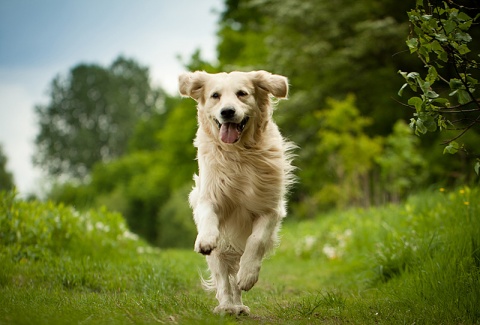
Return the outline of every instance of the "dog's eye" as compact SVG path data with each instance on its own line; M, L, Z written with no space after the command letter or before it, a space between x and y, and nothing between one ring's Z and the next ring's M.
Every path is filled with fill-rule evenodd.
M211 97L215 99L216 99L220 98L220 94L216 92L212 94Z
M240 90L236 93L237 97L242 97L247 96L247 92L243 91L244 90Z

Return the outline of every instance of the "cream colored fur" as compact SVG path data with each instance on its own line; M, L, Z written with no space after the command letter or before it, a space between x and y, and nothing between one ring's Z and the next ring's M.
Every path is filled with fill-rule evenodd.
M210 280L203 282L207 288L215 290L219 304L213 312L235 314L249 314L249 308L242 303L241 290L249 291L258 280L262 260L267 252L273 248L278 240L277 234L286 212L285 195L293 180L291 162L294 145L283 138L271 117L273 112L271 97L286 98L288 94L288 78L262 71L210 74L198 71L179 75L179 90L182 95L191 97L197 101L198 122L199 126L194 143L198 150L199 174L194 176L195 184L189 198L198 232L194 250L205 255L211 274ZM222 124L223 132L231 132L228 141L233 141L239 132L239 138L233 143L225 143L220 130Z

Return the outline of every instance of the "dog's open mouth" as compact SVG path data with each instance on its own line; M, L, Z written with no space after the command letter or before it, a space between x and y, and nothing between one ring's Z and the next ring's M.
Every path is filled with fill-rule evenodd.
M240 138L241 134L243 131L250 117L246 117L239 123L226 122L222 124L216 119L214 119L218 127L220 132L220 136L221 140L225 143L231 144L237 142Z

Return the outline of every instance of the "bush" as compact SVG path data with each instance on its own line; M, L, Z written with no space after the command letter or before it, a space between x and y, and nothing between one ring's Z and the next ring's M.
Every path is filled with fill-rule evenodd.
M46 259L65 254L72 256L79 255L89 255L109 254L121 247L128 246L139 247L144 246L133 233L128 230L125 220L120 214L110 212L103 208L80 213L72 207L50 202L43 203L37 201L27 202L15 199L16 193L12 192L0 192L0 244L2 257L10 258L16 261Z

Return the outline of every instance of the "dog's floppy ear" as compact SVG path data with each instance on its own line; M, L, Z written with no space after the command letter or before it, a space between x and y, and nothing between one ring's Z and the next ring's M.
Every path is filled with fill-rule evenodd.
M201 71L197 71L195 72L189 72L179 75L179 91L181 95L186 97L190 97L199 102L203 94L205 83L208 77L208 73Z
M271 94L277 98L287 98L288 94L288 79L284 76L268 73L270 72L259 70L261 71L255 71L251 72L253 81L255 85L266 92Z

